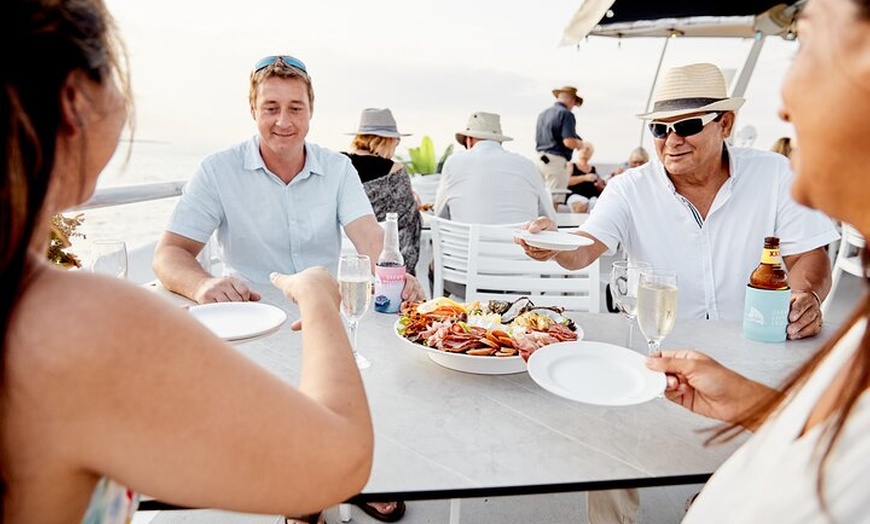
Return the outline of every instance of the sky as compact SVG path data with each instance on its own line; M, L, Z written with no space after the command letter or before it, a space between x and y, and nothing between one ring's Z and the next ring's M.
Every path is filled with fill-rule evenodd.
M243 140L257 132L247 106L248 75L254 62L265 55L290 54L306 62L316 93L309 140L336 150L347 149L362 108L387 107L393 111L402 132L410 133L397 150L401 156L428 134L440 153L475 110L501 114L504 133L516 140L505 144L506 149L532 156L536 115L553 103L552 88L574 84L586 101L576 112L579 134L596 146L593 162L622 162L641 139L641 123L634 115L644 110L664 40L591 37L577 46L559 47L562 31L581 0L539 0L535 2L506 2L502 0L354 0L307 1L249 0L233 2L148 0L105 0L116 19L129 56L136 110L136 139L168 142L198 151L216 151ZM792 134L790 126L777 120L780 84L797 44L769 37L747 91L747 102L738 117L737 129L749 124L758 130L754 146L766 149L780 136ZM726 69L740 69L752 42L736 39L672 39L662 69L706 60ZM647 132L643 145L652 143Z

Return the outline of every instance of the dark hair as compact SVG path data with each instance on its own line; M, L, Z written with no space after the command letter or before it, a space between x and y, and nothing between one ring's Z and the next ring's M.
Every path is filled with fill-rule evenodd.
M55 143L62 122L61 95L64 84L72 72L80 71L93 81L101 83L115 75L121 80L126 80L120 73L118 46L112 21L101 0L4 0L0 5L0 31L3 35L3 65L0 71L0 124L5 143L0 156L3 172L0 182L0 334L3 352L0 356L0 382L5 372L6 338L13 309L26 284L27 251L43 213L50 177L54 167ZM0 516L5 486L2 469L0 470Z

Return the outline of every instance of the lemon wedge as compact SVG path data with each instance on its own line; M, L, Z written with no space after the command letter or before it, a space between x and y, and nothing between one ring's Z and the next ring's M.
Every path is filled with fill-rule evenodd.
M438 297L421 304L417 306L417 313L424 314L430 313L443 306L454 307L460 308L463 312L467 312L464 304L455 301L446 297Z

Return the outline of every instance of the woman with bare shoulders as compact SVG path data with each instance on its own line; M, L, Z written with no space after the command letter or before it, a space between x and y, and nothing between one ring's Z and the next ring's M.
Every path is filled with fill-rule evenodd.
M747 429L755 434L717 470L693 504L684 522L866 523L870 521L870 343L870 299L864 298L848 322L778 391L730 371L703 354L692 351L665 352L648 360L648 367L668 373L667 397L698 413L727 422L716 437L728 438ZM870 233L870 175L865 167L870 160L870 0L809 0L801 14L796 28L801 44L783 84L781 117L793 124L802 147L791 155L796 176L791 193L797 201L853 225L866 236ZM864 264L870 263L865 249Z
M8 0L0 4L4 41L0 122L4 141L0 193L0 323L3 371L0 430L1 520L8 523L127 522L141 492L175 504L265 513L301 514L319 511L359 492L369 477L373 446L372 426L363 387L346 338L339 314L339 288L325 270L314 268L293 276L273 274L272 283L298 304L305 326L303 334L304 371L297 390L244 357L164 300L125 282L84 272L64 272L46 262L50 215L86 201L93 192L98 175L113 154L129 113L129 92L112 21L101 0Z

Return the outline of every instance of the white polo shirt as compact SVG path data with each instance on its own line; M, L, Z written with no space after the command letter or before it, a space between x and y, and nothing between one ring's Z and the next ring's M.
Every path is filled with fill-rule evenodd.
M253 282L268 282L269 273L273 271L292 274L312 266L325 266L335 274L341 247L341 228L358 218L373 213L359 177L346 156L310 143L305 144L306 160L302 170L288 185L267 169L259 152L259 136L207 157L184 187L182 195L171 217L166 230L200 242L207 242L211 234L216 230L226 275L238 276Z
M821 213L797 204L790 196L792 174L784 156L764 151L729 147L730 177L719 190L704 221L690 203L678 194L658 158L610 180L587 221L580 228L605 244L612 251L622 244L630 259L650 262L655 268L677 270L679 297L678 318L740 320L743 314L745 289L750 275L759 262L765 235L780 237L782 255L799 254L828 244L839 237L830 218Z
M486 140L477 142L470 150L459 152L450 156L445 163L435 202L435 214L440 217L466 223L489 224L511 224L528 221L538 216L546 215L555 220L555 212L550 194L546 188L536 167L530 160L518 154L504 150L501 144L495 141Z

